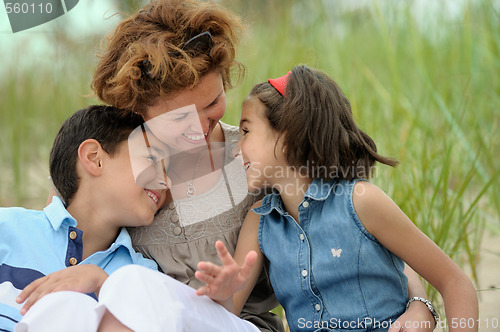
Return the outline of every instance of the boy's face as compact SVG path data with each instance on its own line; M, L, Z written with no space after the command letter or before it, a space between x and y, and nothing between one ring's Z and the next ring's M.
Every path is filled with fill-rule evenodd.
M143 132L139 130L132 133L128 140L121 143L114 156L106 159L103 170L106 191L109 195L109 203L119 215L120 226L132 227L149 225L153 221L155 213L164 204L166 197L166 191L169 187L169 181L166 176L169 160L168 147L157 139L149 132Z

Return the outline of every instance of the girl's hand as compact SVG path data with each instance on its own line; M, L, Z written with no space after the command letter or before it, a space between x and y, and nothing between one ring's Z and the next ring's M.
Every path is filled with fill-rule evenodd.
M387 332L431 332L434 330L435 322L434 318L425 304L421 302L417 301L413 301L408 308L391 326Z
M234 294L245 286L250 279L251 271L255 264L257 259L257 253L254 251L250 251L245 258L244 264L240 267L231 256L224 245L220 240L215 243L217 251L223 265L221 266L208 262L202 262L198 263L198 270L195 274L195 278L207 284L196 291L197 295L206 295L212 299L224 305L224 302L231 298Z
M20 312L23 315L40 299L47 294L59 291L74 291L84 293L96 293L97 296L100 288L108 276L106 272L96 265L88 264L73 266L60 270L38 279L26 286L16 299L17 304L26 301Z

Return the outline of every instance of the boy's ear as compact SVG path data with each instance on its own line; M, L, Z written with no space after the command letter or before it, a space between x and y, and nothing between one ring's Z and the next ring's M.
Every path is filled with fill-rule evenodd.
M81 143L78 150L78 154L79 160L85 170L89 173L95 176L99 176L102 173L103 155L105 152L98 141L94 139L88 139Z

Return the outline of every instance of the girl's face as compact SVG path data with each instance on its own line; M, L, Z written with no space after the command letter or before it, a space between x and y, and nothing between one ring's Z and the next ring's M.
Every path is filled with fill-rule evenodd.
M225 112L226 106L225 92L221 75L218 72L214 71L205 75L197 86L191 89L184 90L172 96L158 99L152 106L148 107L145 117L151 130L160 140L169 145L172 150L177 151L188 151L204 145L209 138L212 131Z
M252 191L263 188L270 187L279 182L280 176L286 174L286 164L282 150L282 146L278 141L279 136L277 132L272 129L265 114L267 107L256 97L249 96L243 101L240 125L241 138L238 144L240 148L243 160L243 164L246 171L248 189Z

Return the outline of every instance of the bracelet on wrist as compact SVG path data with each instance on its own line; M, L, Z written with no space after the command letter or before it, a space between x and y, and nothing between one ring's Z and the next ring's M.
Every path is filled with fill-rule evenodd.
M435 322L435 328L438 324L439 320L439 315L435 309L430 301L424 298L420 297L414 297L410 298L406 306L406 309L408 309L409 305L414 301L419 301L425 304L429 310L433 317Z

